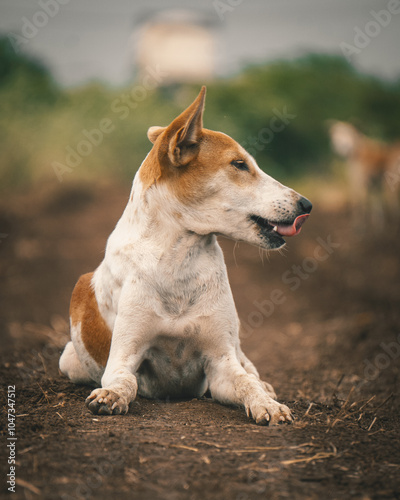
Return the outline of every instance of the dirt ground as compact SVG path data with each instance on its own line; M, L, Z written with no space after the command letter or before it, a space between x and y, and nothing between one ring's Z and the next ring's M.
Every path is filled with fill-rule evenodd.
M237 307L243 323L242 346L264 378L274 386L280 401L291 407L296 418L295 424L265 428L255 425L241 409L222 406L208 398L188 401L152 401L138 398L126 416L93 416L83 403L91 388L73 385L58 373L58 357L68 338L68 307L72 288L80 274L94 269L101 260L107 238L125 206L130 188L101 183L97 186L83 185L38 189L31 193L0 199L0 288L1 380L2 494L7 494L8 455L7 386L15 386L16 432L16 492L12 498L23 499L198 499L357 499L400 498L399 393L400 336L400 230L392 224L378 232L369 229L361 235L354 232L345 206L329 209L316 205L300 236L289 240L286 251L265 257L255 248L221 239Z

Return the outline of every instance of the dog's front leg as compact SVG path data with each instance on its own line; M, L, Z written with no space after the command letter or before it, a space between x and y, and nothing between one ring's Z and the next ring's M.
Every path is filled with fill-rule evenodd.
M116 320L113 332L110 352L105 371L101 380L101 388L93 390L86 400L86 404L92 413L108 415L115 414L123 414L127 413L129 407L129 403L135 399L137 393L138 385L135 373L140 362L143 349L140 340L143 336L141 334L140 322L130 314L126 316L119 314Z
M235 350L231 350L221 355L214 355L207 359L206 372L210 390L212 397L222 403L227 404L232 404L244 406L247 415L251 415L257 424L275 424L292 421L292 417L288 407L277 402L267 394L261 380L254 374L246 372L246 371L237 358Z
M277 397L272 385L260 379L260 375L259 375L258 371L254 365L247 357L243 352L239 346L239 359L241 364L247 373L255 375L260 381L263 386L264 390L270 397L274 399Z

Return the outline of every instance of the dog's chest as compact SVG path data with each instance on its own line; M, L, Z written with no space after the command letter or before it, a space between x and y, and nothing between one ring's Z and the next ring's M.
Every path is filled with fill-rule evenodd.
M137 286L146 288L145 293L153 310L160 318L169 319L185 319L191 321L212 311L221 294L226 294L229 287L225 264L221 255L219 246L215 245L209 248L190 249L184 249L184 256L172 254L161 257L156 266L145 274L142 274Z
M209 294L218 289L218 283L222 283L222 276L214 276L210 277L198 275L199 276L183 276L170 280L157 281L154 286L154 292L155 310L161 317L174 319L172 318L194 317L202 311L212 305L214 297Z

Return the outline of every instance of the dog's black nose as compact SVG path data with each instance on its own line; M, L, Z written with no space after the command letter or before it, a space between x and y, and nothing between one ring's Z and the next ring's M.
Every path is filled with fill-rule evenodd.
M312 204L307 198L303 197L302 196L298 202L298 207L303 213L308 214L311 212L312 208Z

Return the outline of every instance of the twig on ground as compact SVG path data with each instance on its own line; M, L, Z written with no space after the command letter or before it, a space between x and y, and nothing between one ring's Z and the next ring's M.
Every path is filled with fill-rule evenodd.
M315 460L319 460L329 458L336 456L336 453L318 452L320 453L317 453L311 457L304 457L291 460L287 460L280 462L284 465L289 465L297 463L306 462L310 462Z
M18 485L26 489L37 495L40 495L40 490L32 484L24 480L17 478L15 481L17 485Z
M391 393L380 405L375 408L375 411L379 409L385 405L394 395L394 393Z
M184 449L196 452L199 452L199 449L197 448L192 447L183 445L168 444L167 446L171 447L176 448Z
M38 382L37 383L37 384L41 390L43 394L45 399L46 399L47 403L50 403L49 399L47 395L47 391L46 393Z
M369 432L375 423L377 419L377 417L375 416L367 431L368 432Z
M368 401L361 406L358 410L359 411L363 410L376 396L377 395L373 395L372 397L368 399Z
M304 415L304 417L308 416L309 412L314 404L315 403L311 402L307 410Z

